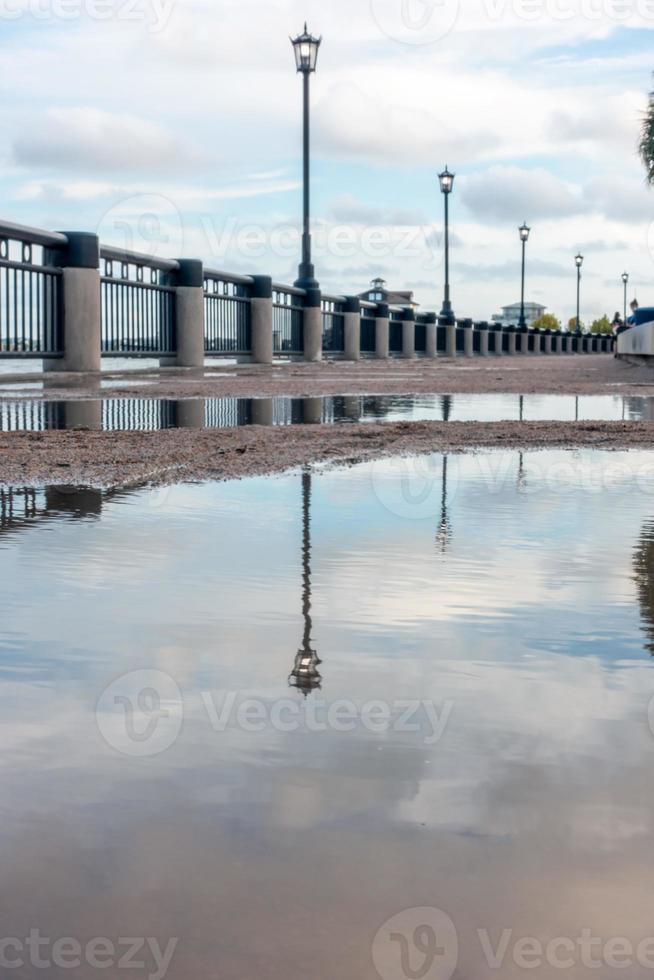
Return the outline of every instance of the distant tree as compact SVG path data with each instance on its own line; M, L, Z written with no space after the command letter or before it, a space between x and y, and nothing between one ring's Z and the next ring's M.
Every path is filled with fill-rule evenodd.
M561 322L552 314L548 313L544 313L531 324L532 328L538 330L544 330L548 329L553 330L561 330Z
M577 321L576 316L571 318L568 322L568 331L573 332L577 331ZM585 330L584 322L580 320L579 326L581 331Z
M650 92L648 108L643 119L641 129L641 134L639 144L639 151L641 158L646 170L647 180L648 184L654 186L654 92Z
M612 327L608 316L604 314L604 316L593 321L590 328L591 332L596 333L608 334L612 333Z

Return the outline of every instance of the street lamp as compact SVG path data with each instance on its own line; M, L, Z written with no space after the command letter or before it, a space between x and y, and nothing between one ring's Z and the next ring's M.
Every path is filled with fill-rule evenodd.
M528 329L525 316L525 273L526 245L529 239L531 228L527 225L525 221L519 229L519 234L522 245L522 260L521 283L521 299L519 325L520 330L524 331Z
M444 197L444 212L445 216L444 233L445 265L445 278L443 307L440 316L443 321L447 326L455 323L455 317L452 308L450 296L449 267L449 196L453 189L455 174L450 173L447 164L445 170L439 174L440 189Z
M576 324L577 333L581 330L580 323L580 295L581 273L584 257L579 253L575 258L575 262L577 270L577 301Z
M311 254L310 215L310 76L316 69L318 53L322 38L315 38L308 32L306 22L304 32L291 41L294 49L297 71L303 75L303 220L302 259L295 285L300 288L309 289L317 289L319 285L316 279Z
M622 279L624 287L624 322L626 325L627 317L627 290L629 279L629 275L626 271L622 275Z

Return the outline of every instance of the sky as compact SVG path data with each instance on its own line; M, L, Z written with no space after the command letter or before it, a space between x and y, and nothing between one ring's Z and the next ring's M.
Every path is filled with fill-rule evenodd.
M0 74L0 180L4 219L49 229L98 231L103 242L163 256L202 258L210 268L271 276L288 283L297 276L301 198L301 88L289 40L308 21L310 30L323 36L317 72L312 78L312 201L314 262L324 292L339 295L361 292L379 274L395 289L412 289L423 310L440 309L443 287L443 203L436 176L446 164L457 174L451 203L451 296L456 314L484 320L520 297L520 223L533 227L527 251L527 295L566 322L576 311L576 252L583 252L582 320L622 310L622 272L630 272L629 297L654 306L654 192L647 189L636 146L651 83L654 0L329 0L36 0L0 0L0 36L3 70Z

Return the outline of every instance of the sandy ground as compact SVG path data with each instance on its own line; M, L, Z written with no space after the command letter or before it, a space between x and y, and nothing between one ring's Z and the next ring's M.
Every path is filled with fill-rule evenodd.
M144 432L49 431L42 433L0 433L0 484L7 486L68 485L111 487L208 479L227 479L281 471L312 462L347 464L380 456L469 451L482 448L593 447L607 449L627 448L654 449L654 422L498 422L492 423L390 422L331 426L253 427L224 430L191 429ZM627 365L605 356L560 358L526 358L522 361L407 363L402 362L296 366L270 370L245 367L227 371L220 378L168 376L157 386L117 391L117 395L167 397L234 395L313 395L325 393L443 392L484 392L654 395L654 375L643 368ZM72 397L67 387L48 391L59 391L63 397ZM77 389L79 395L94 393L93 388Z
M208 479L228 479L286 470L306 463L325 462L348 464L382 456L469 451L478 448L543 447L654 448L654 422L520 423L410 423L404 422L339 426L295 426L287 428L252 427L226 430L166 430L158 432L101 433L76 430L33 433L0 434L0 484L13 486L78 485L110 488L148 483L159 484Z
M202 372L175 370L102 374L102 397L138 397L183 398L221 396L255 397L276 395L307 396L326 394L451 393L495 392L525 394L538 393L593 394L601 393L654 394L654 370L617 360L609 355L582 355L576 356L505 357L484 359L390 360L386 361L364 360L359 362L327 361L317 364L292 363L270 367L251 365L224 365L219 362ZM44 398L49 400L97 397L100 390L99 377L53 374L48 376L43 391L20 387L20 380L33 385L43 376L0 376L0 398L13 400L17 397Z

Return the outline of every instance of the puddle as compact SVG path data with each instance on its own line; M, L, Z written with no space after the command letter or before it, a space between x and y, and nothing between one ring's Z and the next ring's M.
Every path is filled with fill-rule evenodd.
M68 401L0 402L0 430L40 430L84 426L109 430L152 430L181 427L225 428L251 425L332 424L384 421L604 421L654 420L654 399L647 397L611 395L577 397L561 395L394 395L332 396L301 399L284 397L264 399L218 398L176 400L141 398L112 398Z
M412 972L385 972L394 980L418 974L432 932L459 977L491 977L487 950L532 937L545 948L552 937L569 937L556 953L578 964L568 975L586 976L579 938L588 935L638 944L651 934L652 696L654 692L654 454L583 451L386 460L336 471L119 493L54 488L0 494L0 564L3 608L0 667L3 888L0 909L6 936L97 937L156 936L161 949L177 937L166 980L219 976L223 980L376 976L372 963L394 963L404 936Z

